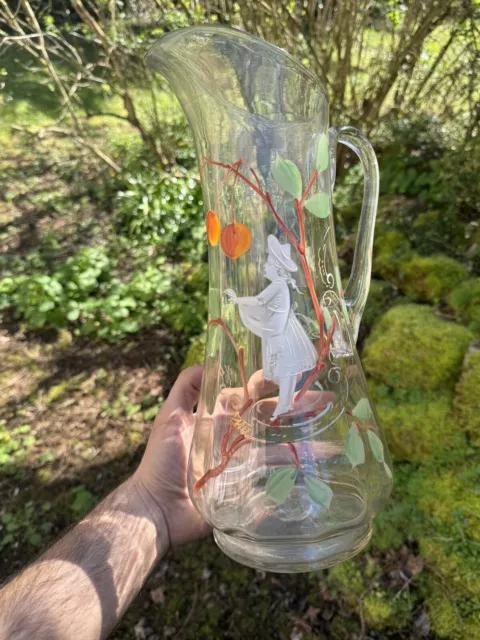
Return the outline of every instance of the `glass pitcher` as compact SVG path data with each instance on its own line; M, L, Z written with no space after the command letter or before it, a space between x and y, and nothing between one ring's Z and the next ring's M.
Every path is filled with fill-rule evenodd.
M390 494L392 481L390 461L355 346L360 321L368 293L379 178L375 154L368 140L353 127L328 127L328 102L326 90L312 73L284 51L246 33L221 26L197 26L168 33L155 44L147 56L147 64L166 77L179 100L194 133L204 198L209 249L209 313L203 381L189 463L188 480L191 499L203 517L213 526L216 543L230 557L249 566L271 571L294 572L321 569L353 556L369 542L373 518ZM331 197L335 174L335 150L339 141L357 153L364 169L364 195L353 267L348 286L343 290L336 253Z

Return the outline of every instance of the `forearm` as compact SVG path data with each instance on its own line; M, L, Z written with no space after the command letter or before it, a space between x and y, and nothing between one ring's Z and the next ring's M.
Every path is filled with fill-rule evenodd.
M0 591L0 640L21 640L33 638L37 640L62 640L77 638L92 640L106 637L140 589L153 566L168 551L169 539L167 527L160 514L152 515L134 480L130 479L111 494L67 535Z

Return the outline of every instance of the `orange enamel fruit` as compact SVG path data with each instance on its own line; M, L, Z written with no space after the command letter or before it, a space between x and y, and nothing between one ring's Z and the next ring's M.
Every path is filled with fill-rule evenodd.
M248 227L241 223L233 222L224 227L221 233L221 246L225 254L231 258L236 259L245 253L250 248L252 240L252 236Z
M218 244L220 236L221 228L220 221L217 215L214 210L208 210L206 217L206 221L207 237L210 244L214 246Z

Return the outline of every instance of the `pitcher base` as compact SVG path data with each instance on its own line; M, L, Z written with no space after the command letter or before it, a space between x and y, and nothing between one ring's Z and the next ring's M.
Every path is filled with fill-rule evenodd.
M227 556L240 563L253 568L272 572L285 573L297 573L321 570L348 559L360 552L368 543L372 534L372 523L369 521L357 527L332 535L320 541L308 543L282 542L278 541L266 542L254 541L232 536L215 529L214 534L215 541L219 547Z

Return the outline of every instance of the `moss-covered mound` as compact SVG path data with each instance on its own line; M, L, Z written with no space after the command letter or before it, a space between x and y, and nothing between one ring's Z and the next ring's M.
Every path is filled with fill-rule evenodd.
M409 260L402 262L401 269L400 287L404 292L413 296L422 301L438 302L443 299L458 285L468 277L468 270L457 261L445 255L438 254L426 257L417 255L412 256Z
M455 414L461 426L469 435L472 441L475 445L480 446L480 349L468 355L465 359L464 368L461 378L456 387L454 404L455 408Z
M401 265L404 261L408 260L412 253L412 249L409 241L405 235L397 230L387 230L376 237L374 246L373 261L373 272L382 278L389 280L397 281L399 276Z
M422 392L405 401L399 403L392 394L383 401L376 404L377 409L387 440L391 453L396 460L404 460L418 462L427 462L448 457L453 450L458 457L466 446L465 436L452 414L451 395L447 392Z
M448 305L455 311L456 319L467 324L470 329L480 334L480 278L467 280L460 284L452 291L448 297Z
M436 317L430 307L420 305L409 304L395 306L384 314L374 327L365 347L363 361L366 371L375 378L390 386L431 390L452 387L459 376L465 351L472 337L471 331L463 327Z
M370 285L369 293L365 309L362 317L361 328L366 327L371 328L384 312L396 302L397 292L396 288L390 282L382 280L372 279Z

